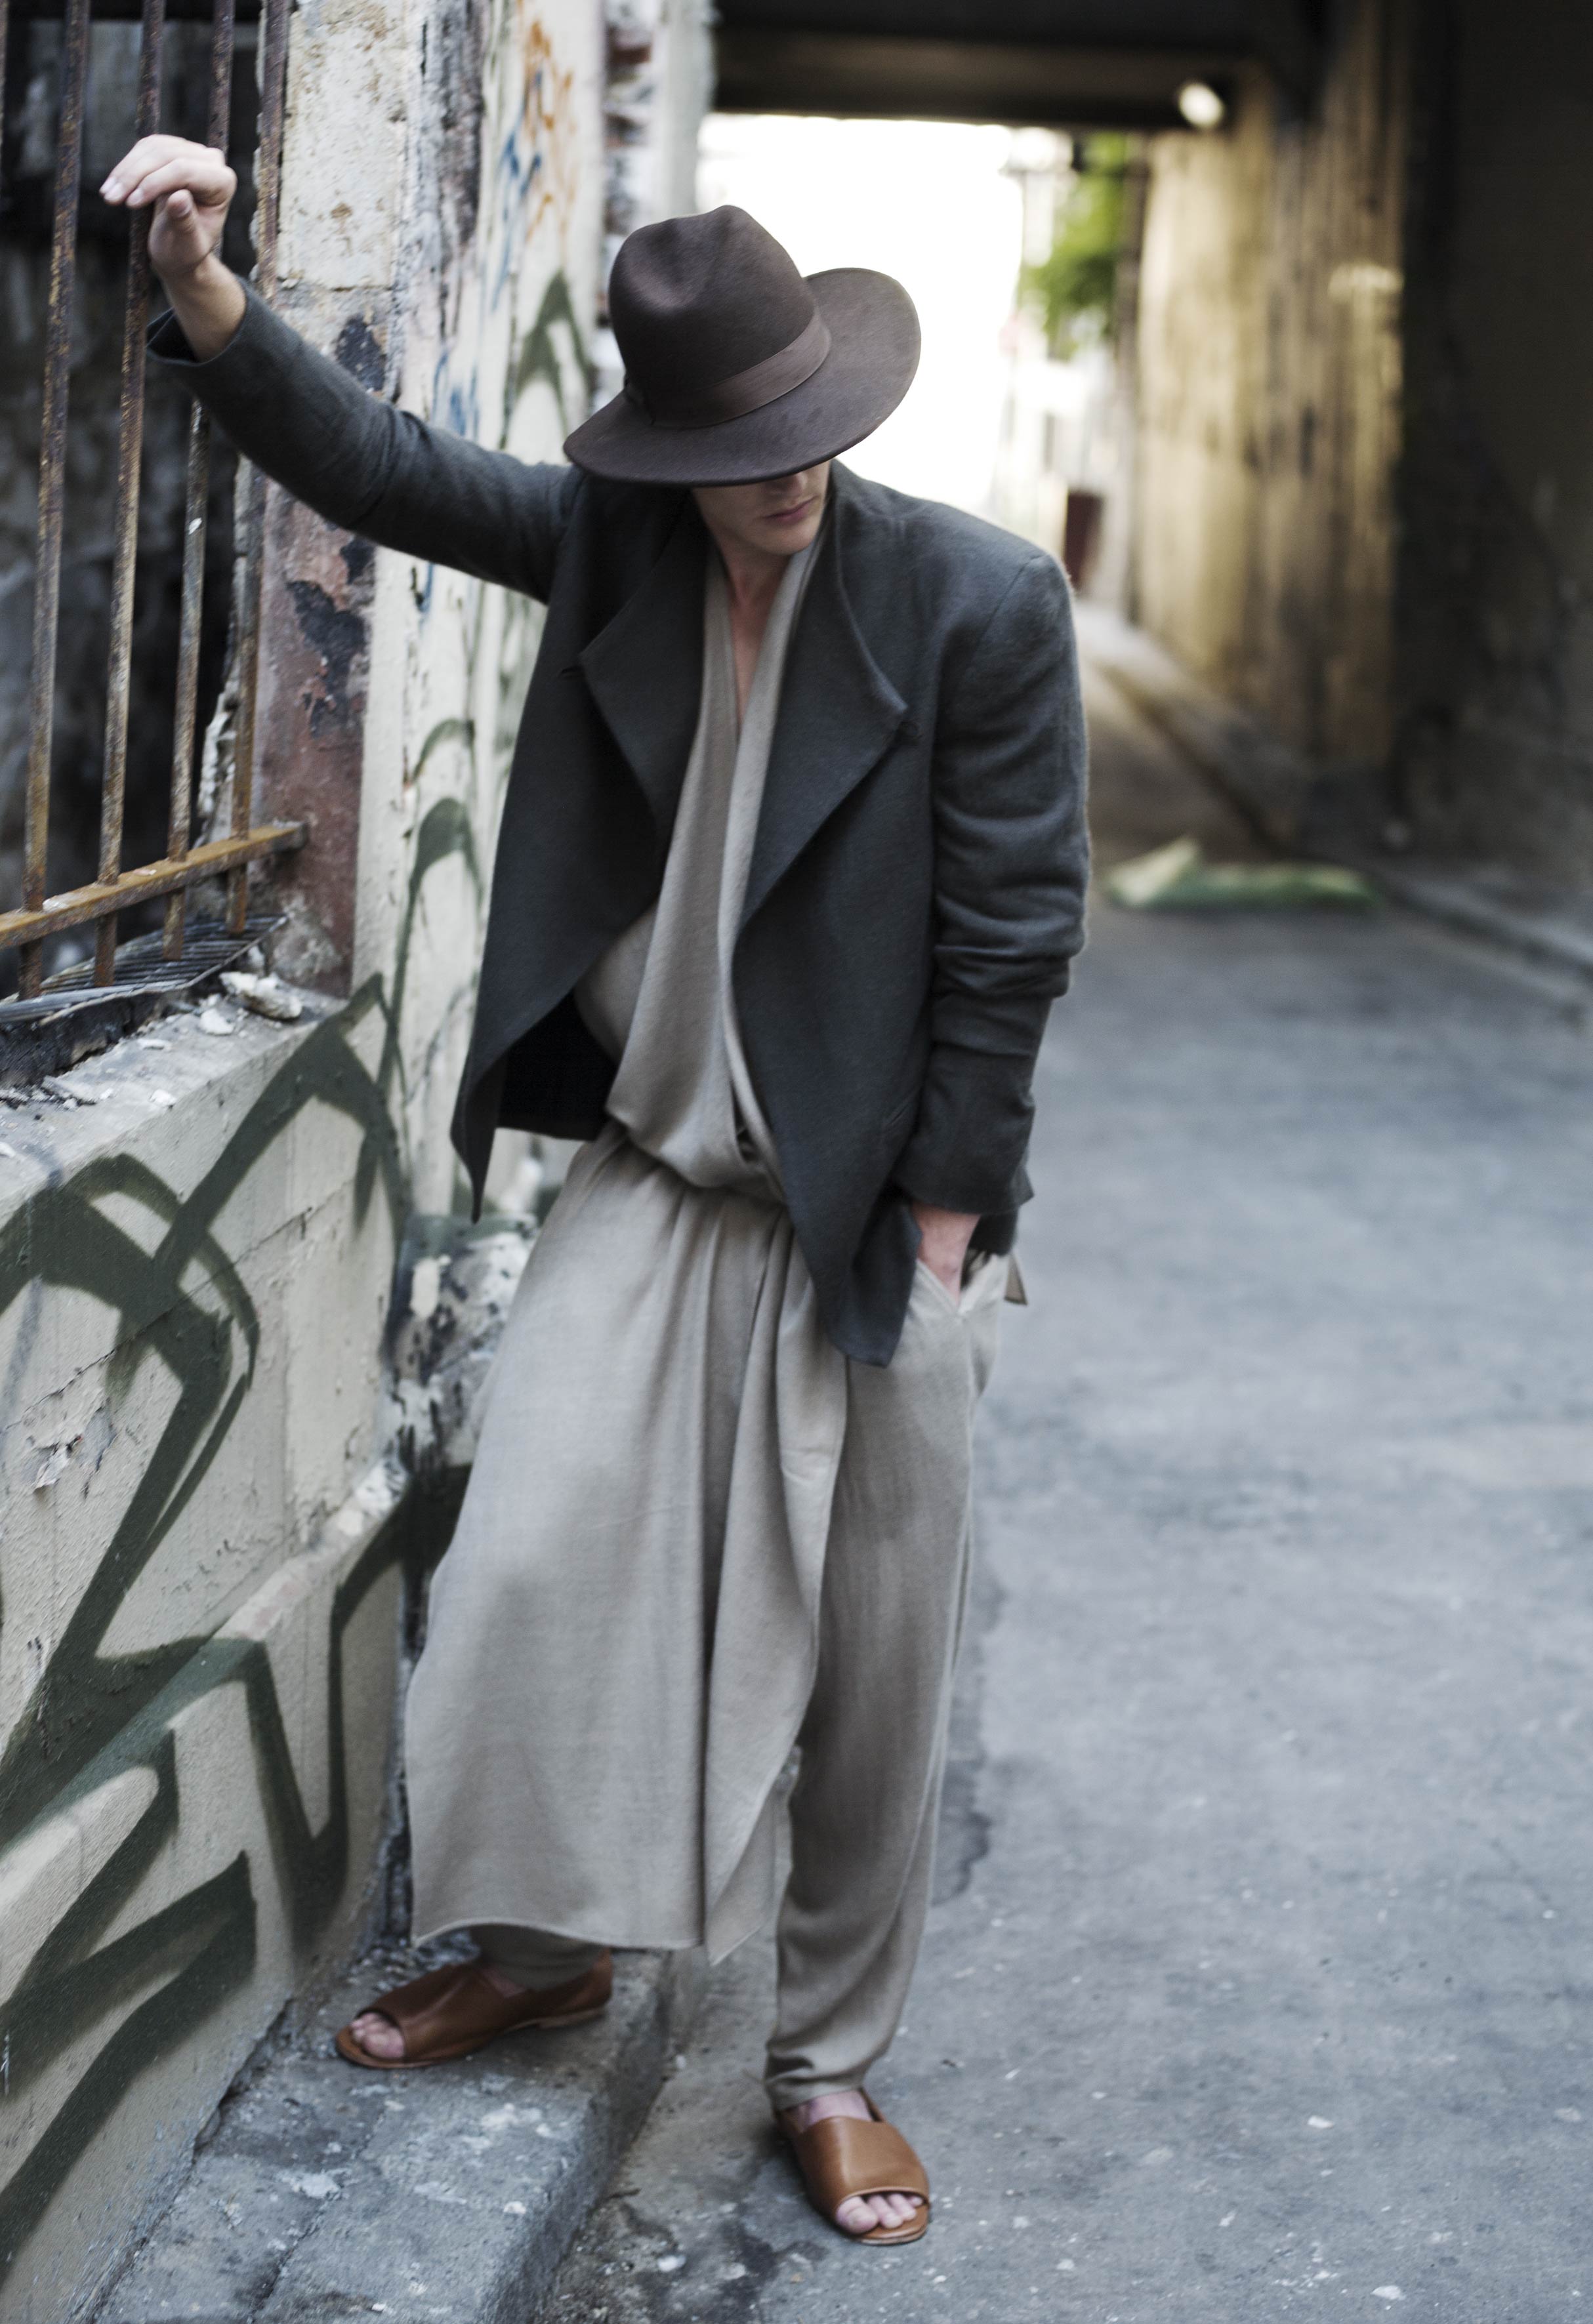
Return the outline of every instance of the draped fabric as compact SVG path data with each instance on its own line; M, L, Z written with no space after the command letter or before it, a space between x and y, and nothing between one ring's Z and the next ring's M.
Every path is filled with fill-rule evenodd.
M769 1915L774 1895L773 1787L795 1740L813 1683L826 1545L847 1421L848 1365L826 1335L779 1186L774 1152L743 1056L728 974L786 661L812 551L792 558L772 610L739 732L727 583L716 562L705 587L703 697L658 905L612 945L577 993L587 1025L619 1060L607 1130L580 1152L532 1257L507 1324L458 1531L433 1583L428 1641L411 1690L407 1736L418 1936L470 1923L510 1923L626 1946L707 1944L718 1958Z

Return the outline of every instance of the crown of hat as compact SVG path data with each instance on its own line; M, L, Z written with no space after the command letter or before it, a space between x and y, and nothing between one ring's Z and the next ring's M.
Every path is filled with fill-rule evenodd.
M664 220L637 229L622 243L612 271L608 297L609 318L630 381L644 397L672 401L749 370L785 349L814 323L813 295L782 244L743 209L727 205L709 213Z

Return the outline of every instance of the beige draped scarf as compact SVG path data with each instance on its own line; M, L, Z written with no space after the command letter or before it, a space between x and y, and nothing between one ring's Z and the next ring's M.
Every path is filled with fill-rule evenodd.
M624 1945L707 1945L718 1958L767 1917L774 1896L773 1785L795 1739L813 1680L824 1555L847 1413L847 1363L826 1336L779 1187L776 1160L742 1049L729 974L789 647L813 551L793 557L775 598L739 733L727 582L716 561L705 589L703 698L658 905L616 942L577 993L586 1022L619 1060L607 1131L579 1154L526 1270L507 1326L460 1526L433 1584L429 1639L411 1691L407 1737L418 1937L470 1923L509 1923Z

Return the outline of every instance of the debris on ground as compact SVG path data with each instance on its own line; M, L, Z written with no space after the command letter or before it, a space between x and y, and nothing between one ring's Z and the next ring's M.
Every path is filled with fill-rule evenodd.
M291 991L275 974L230 970L221 972L220 982L227 993L255 1013L279 1022L293 1022L301 1017L303 1008L302 999Z
M1357 909L1375 908L1383 899L1371 881L1342 866L1284 861L1256 863L1215 863L1208 861L1199 842L1186 836L1116 866L1105 878L1105 890L1111 901L1130 909L1288 908L1323 907Z

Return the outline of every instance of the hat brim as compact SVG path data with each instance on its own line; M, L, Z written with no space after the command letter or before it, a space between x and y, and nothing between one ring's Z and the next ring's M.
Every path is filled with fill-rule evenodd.
M570 459L597 475L622 482L706 485L758 482L796 473L836 456L869 436L903 399L919 366L921 335L915 309L906 290L891 277L867 269L833 269L805 279L831 336L830 352L810 377L778 399L735 420L693 429L656 425L622 392L569 436L563 447Z

